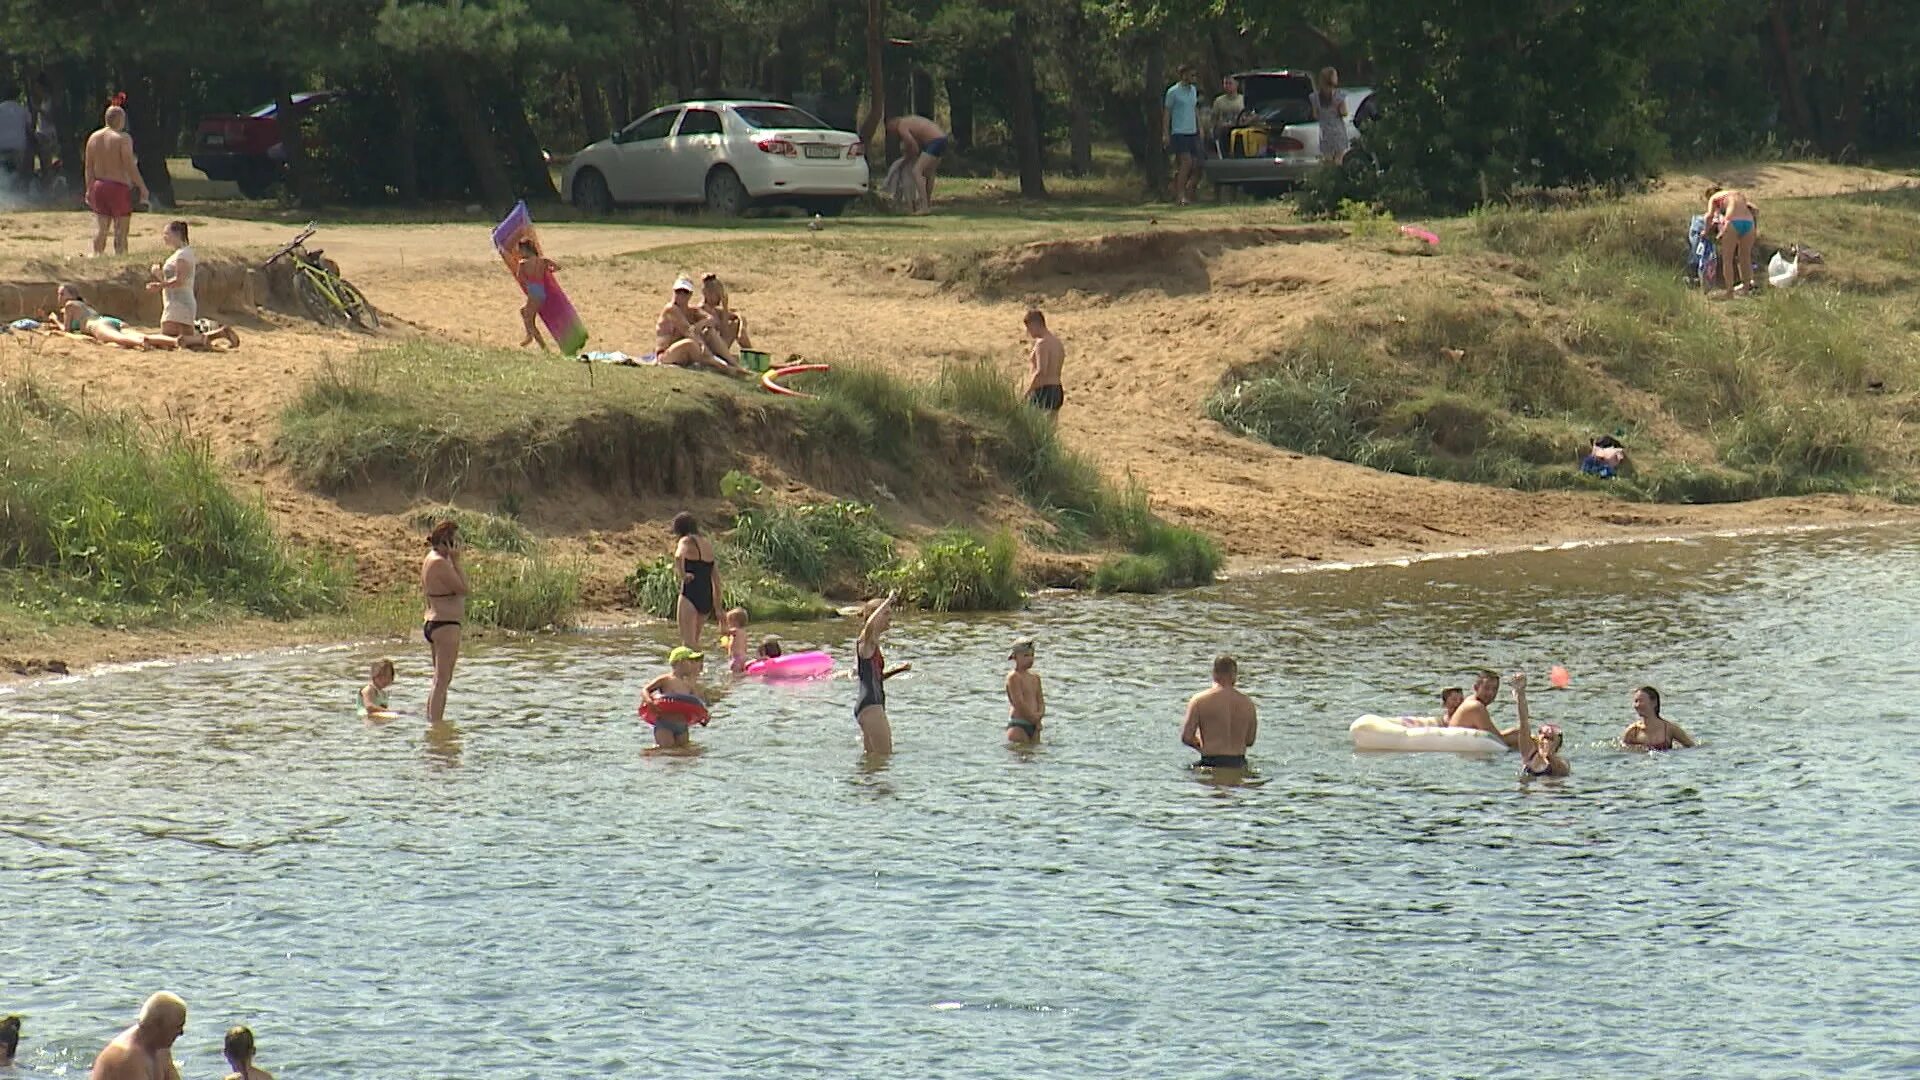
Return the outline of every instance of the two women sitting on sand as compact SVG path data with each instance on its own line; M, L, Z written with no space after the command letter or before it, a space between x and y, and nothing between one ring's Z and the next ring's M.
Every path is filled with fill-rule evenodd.
M656 327L656 358L659 363L685 367L703 366L732 375L746 375L739 362L738 349L752 347L744 318L731 309L726 288L714 273L703 274L701 289L703 303L696 308L690 304L696 288L690 278L682 275L675 283L673 300L662 311Z
M196 329L187 334L147 333L128 329L121 318L103 314L90 305L73 285L61 284L57 292L58 306L47 316L46 327L51 330L86 336L102 343L128 349L144 349L212 348L215 341L224 342L228 348L238 347L238 336L228 327L210 327L203 332Z

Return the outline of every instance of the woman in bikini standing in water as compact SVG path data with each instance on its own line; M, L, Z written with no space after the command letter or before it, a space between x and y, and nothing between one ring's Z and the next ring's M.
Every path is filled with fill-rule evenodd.
M687 648L697 650L704 625L721 607L721 588L716 566L717 556L711 541L699 533L696 520L691 513L683 512L673 518L672 530L677 538L674 557L676 575L681 583L676 615L681 642Z
M1696 745L1694 739L1679 725L1661 717L1661 697L1658 690L1650 686L1642 686L1632 693L1632 706L1637 718L1623 733L1621 740L1626 747L1655 751L1667 751L1679 748L1691 748Z
M427 717L431 725L442 724L448 691L460 646L465 598L469 591L468 580L459 562L457 527L452 521L441 521L428 535L430 550L423 560L421 578L426 607L423 619L423 635L430 648L433 664L433 682L427 704Z

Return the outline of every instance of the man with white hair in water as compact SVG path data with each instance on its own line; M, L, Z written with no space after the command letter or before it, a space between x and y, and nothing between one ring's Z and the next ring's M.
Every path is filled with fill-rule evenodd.
M137 1023L121 1033L97 1056L90 1074L90 1080L179 1080L180 1075L173 1061L170 1048L182 1033L186 1024L187 1008L182 999L172 993L158 992L148 998L142 1008Z
M84 179L87 204L95 215L96 229L92 252L97 256L104 254L108 232L113 232L115 254L126 254L131 215L136 204L146 198L146 189L137 167L132 138L126 131L126 112L117 103L105 110L103 126L89 136L84 149Z

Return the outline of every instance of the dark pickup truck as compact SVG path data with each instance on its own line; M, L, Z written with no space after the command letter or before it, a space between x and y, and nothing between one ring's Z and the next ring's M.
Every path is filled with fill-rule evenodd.
M285 177L286 159L281 137L277 104L270 102L244 115L215 115L202 118L197 127L191 158L192 165L213 181L234 181L247 198L263 198ZM340 95L338 91L311 91L291 96L296 119Z

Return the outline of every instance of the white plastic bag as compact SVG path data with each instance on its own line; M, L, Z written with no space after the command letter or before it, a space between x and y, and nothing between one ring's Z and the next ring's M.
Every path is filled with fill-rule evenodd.
M1772 257L1768 266L1768 282L1773 288L1786 288L1795 284L1800 278L1800 269L1798 255L1790 261L1777 251Z

